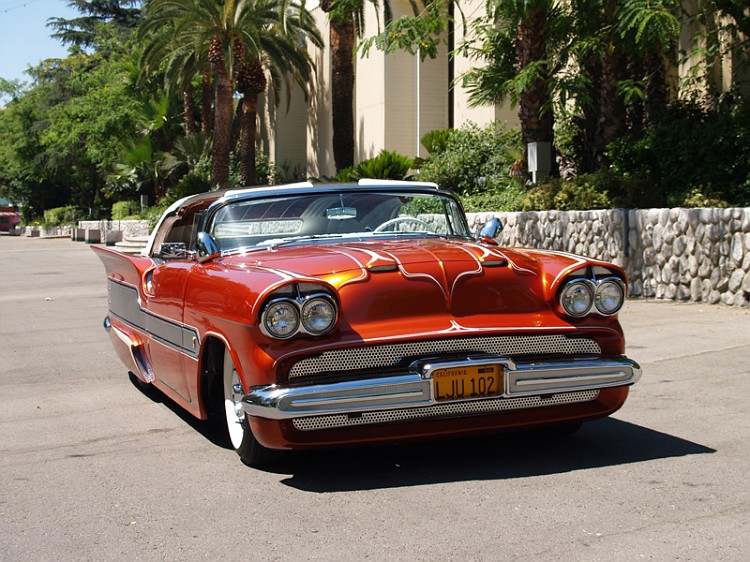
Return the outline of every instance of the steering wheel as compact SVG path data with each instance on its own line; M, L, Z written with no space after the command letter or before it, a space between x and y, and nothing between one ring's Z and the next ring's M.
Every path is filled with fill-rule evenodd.
M396 228L390 228L402 223L411 223L423 227L425 231L432 232L429 224L415 217L403 216L387 220L374 229L375 234L387 231L396 231Z

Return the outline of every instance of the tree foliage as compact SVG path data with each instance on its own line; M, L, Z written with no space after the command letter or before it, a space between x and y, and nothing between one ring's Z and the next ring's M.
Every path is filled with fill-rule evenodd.
M134 99L126 55L104 58L97 55L80 54L64 59L46 62L33 70L37 84L10 103L0 114L0 125L4 165L0 169L0 189L14 200L23 202L24 215L28 218L41 215L44 210L70 203L86 210L92 216L97 216L106 199L105 189L107 173L118 160L122 141L133 136L138 104Z
M437 131L424 140L431 156L419 165L422 179L430 179L472 198L470 206L522 207L612 205L750 204L748 99L750 68L750 14L746 0L484 0L484 15L465 17L457 0L410 0L411 14L393 20L388 3L374 0L322 0L331 25L334 150L337 169L353 159L353 58L356 47L364 57L370 49L405 50L423 58L441 56L453 29L461 25L464 39L449 56L468 56L474 65L454 81L468 88L473 105L512 103L518 108L521 131L472 127L457 131ZM105 216L116 200L135 200L140 195L163 201L210 187L276 181L282 170L256 151L258 97L266 93L273 104L294 86L307 95L314 70L306 42L319 46L322 40L305 3L286 0L146 0L143 12L139 0L72 0L81 17L50 20L53 35L71 47L67 58L46 60L29 70L30 85L0 79L0 194L20 204L27 221L51 209L74 205L84 216ZM572 181L553 180L531 190L523 182L523 142L553 141L561 174ZM403 176L408 161L387 153L357 172L369 175ZM364 29L367 2L383 17L375 29ZM686 40L686 24L697 31L687 52L678 52L678 39ZM677 63L694 65L684 81L677 83Z
M104 24L116 30L122 39L126 38L128 34L137 24L140 18L140 11L139 6L142 0L69 0L68 5L76 8L81 15L73 19L59 18L50 18L47 25L55 31L50 35L66 44L78 47L93 47Z

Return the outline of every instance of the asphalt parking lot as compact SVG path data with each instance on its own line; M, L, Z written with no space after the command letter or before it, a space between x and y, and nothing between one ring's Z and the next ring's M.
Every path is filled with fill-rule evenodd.
M220 436L158 396L146 396L132 385L113 351L101 324L107 308L104 268L88 246L64 240L0 237L0 242L0 559L5 560L541 560L746 560L750 558L750 311L717 306L630 301L621 314L629 344L628 355L640 363L645 374L623 409L609 419L588 424L575 436L559 441L503 436L296 454L271 472L246 468Z

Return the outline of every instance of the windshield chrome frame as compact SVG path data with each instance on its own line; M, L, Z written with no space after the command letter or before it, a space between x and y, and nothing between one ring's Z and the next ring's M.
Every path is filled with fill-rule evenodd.
M438 196L448 199L454 203L461 215L454 218L460 222L458 225L467 235L412 232L385 232L376 234L377 238L368 238L357 237L355 232L350 237L345 234L335 237L329 237L325 235L315 239L305 238L298 241L310 244L329 243L336 243L344 239L357 239L364 240L412 237L437 237L449 239L473 240L464 209L459 198L451 192L428 184L413 182L373 183L315 185L307 183L284 186L271 186L262 188L231 191L211 204L203 215L200 231L210 234L210 229L218 212L230 204L248 200L259 200L286 197L333 194L359 194L363 193L393 195L393 194L408 195ZM274 245L222 249L221 254L226 255L268 249ZM449 216L451 224L454 217Z

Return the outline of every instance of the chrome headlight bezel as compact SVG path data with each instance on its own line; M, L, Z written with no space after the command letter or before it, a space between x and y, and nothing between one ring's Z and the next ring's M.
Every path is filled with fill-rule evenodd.
M577 318L582 318L591 314L597 314L603 316L612 316L618 313L624 304L626 297L626 283L619 277L611 275L606 277L591 279L587 277L575 277L564 283L560 291L557 304L560 312L568 317ZM576 306L574 301L578 298L583 298L583 306Z
M319 290L323 288L309 283L307 287L293 286L291 292L289 287L273 292L278 298L271 298L263 305L259 318L259 326L261 331L265 336L275 339L286 340L298 335L322 336L331 331L335 326L338 320L338 308L335 298L327 292ZM273 327L274 312L284 307L293 317L292 327L281 332ZM317 292L304 293L304 289L318 289Z
M567 282L561 291L559 301L562 311L569 316L576 318L584 317L589 313L594 305L595 293L595 284L589 279L579 278ZM582 308L574 306L574 302L577 297L584 297L587 299Z
M280 298L269 301L264 308L261 318L261 329L265 335L278 339L287 339L293 337L299 330L301 322L299 307L294 300L285 298ZM283 308L287 310L291 317L292 323L291 327L283 332L275 329L274 318L274 312Z
M301 318L302 326L307 333L311 335L322 335L330 331L336 323L337 317L337 313L335 304L329 296L324 294L319 294L306 298L301 305ZM322 325L316 326L315 323L320 319L324 320Z
M609 277L597 281L595 300L595 307L598 312L605 316L610 316L616 314L621 309L624 304L626 296L626 288L624 283L619 277ZM605 306L603 302L605 298L610 298L605 296L605 292L612 289L616 290L616 294L612 296L617 300L613 306Z

